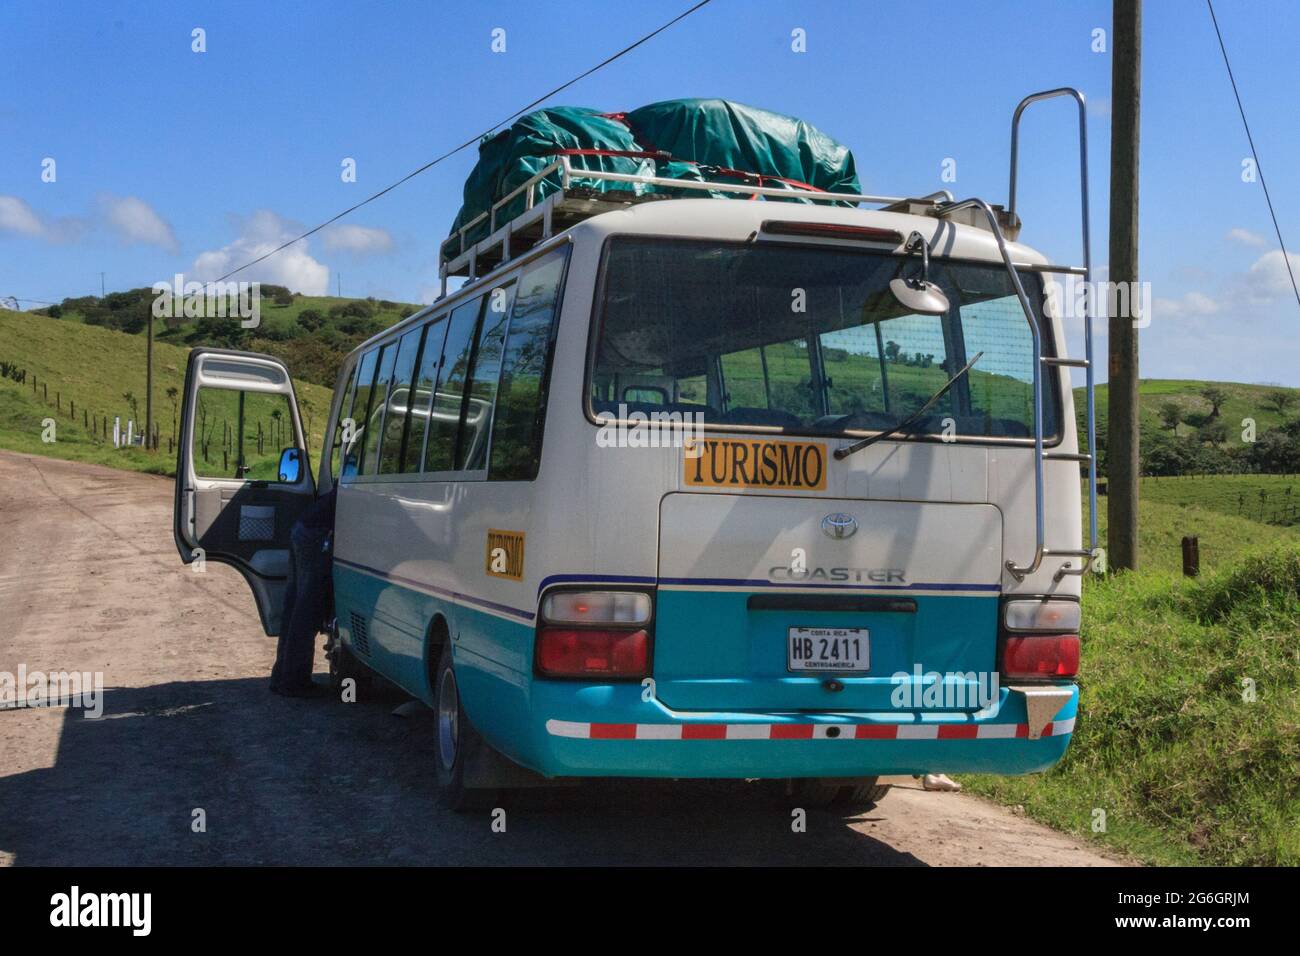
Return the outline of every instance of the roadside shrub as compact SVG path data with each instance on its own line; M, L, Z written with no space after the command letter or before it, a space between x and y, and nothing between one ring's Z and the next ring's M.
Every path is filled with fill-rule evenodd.
M373 314L371 307L366 302L357 300L333 306L329 311L330 317L335 319L348 318L370 318Z
M1258 627L1272 621L1289 621L1300 630L1300 551L1283 550L1247 557L1224 573L1205 580L1194 592L1191 599L1197 618L1205 623L1218 623L1234 618Z
M325 316L318 310L309 308L302 311L297 318L297 323L304 329L309 332L313 332L317 331L323 327L325 323Z

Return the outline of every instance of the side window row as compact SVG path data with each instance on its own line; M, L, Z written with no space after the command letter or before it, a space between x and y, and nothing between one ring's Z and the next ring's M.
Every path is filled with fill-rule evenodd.
M357 363L344 393L334 438L335 473L345 480L353 476L423 472L487 472L491 480L530 480L537 475L545 400L546 376L568 247L534 261L520 274L366 352Z

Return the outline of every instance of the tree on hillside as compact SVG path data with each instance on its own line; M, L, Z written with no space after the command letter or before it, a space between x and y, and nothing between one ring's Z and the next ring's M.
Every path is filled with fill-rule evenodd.
M309 308L302 311L297 317L297 323L304 329L309 332L314 332L322 328L325 323L325 316L318 310Z
M190 339L210 344L230 348L238 347L244 337L245 331L238 318L231 316L205 316L198 319L195 332Z
M1159 408L1159 416L1164 427L1171 429L1176 437L1178 425L1182 423L1183 419L1183 412L1181 407L1175 402L1165 402Z
M1208 421L1198 429L1196 438L1200 441L1207 444L1221 444L1227 441L1227 425L1221 421Z
M1220 414L1222 407L1229 397L1226 391L1217 385L1210 384L1204 387L1200 393L1201 397L1211 405L1209 419L1216 419Z
M1297 395L1290 390L1276 389L1268 393L1264 399L1265 406L1275 411L1281 416L1285 416L1294 403Z

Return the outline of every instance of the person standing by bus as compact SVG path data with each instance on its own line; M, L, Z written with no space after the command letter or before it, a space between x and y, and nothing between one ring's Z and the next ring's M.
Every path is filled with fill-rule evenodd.
M329 693L328 689L312 682L315 638L321 629L329 602L332 574L332 554L336 487L314 501L295 522L290 534L290 563L276 659L271 675L270 690L278 695L290 697L317 697Z

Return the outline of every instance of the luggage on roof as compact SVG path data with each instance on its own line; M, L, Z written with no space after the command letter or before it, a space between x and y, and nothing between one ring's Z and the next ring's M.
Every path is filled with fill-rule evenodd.
M646 150L667 152L678 160L726 171L740 171L772 178L781 183L832 192L860 193L860 187L851 150L800 119L720 99L678 99L647 105L623 115L637 141Z
M583 107L553 107L531 112L480 144L479 159L465 183L463 204L451 228L452 234L472 223L460 248L484 238L490 230L488 218L476 219L564 154L575 170L587 169L692 181L736 179L762 186L850 193L860 192L852 151L802 120L720 99L682 99L659 102L625 113L603 113ZM745 198L744 194L667 188L598 179L583 180L580 175L573 178L584 187L603 192L657 193L671 196ZM527 200L522 193L496 213L498 226L523 212ZM536 185L535 202L562 188L558 171Z

